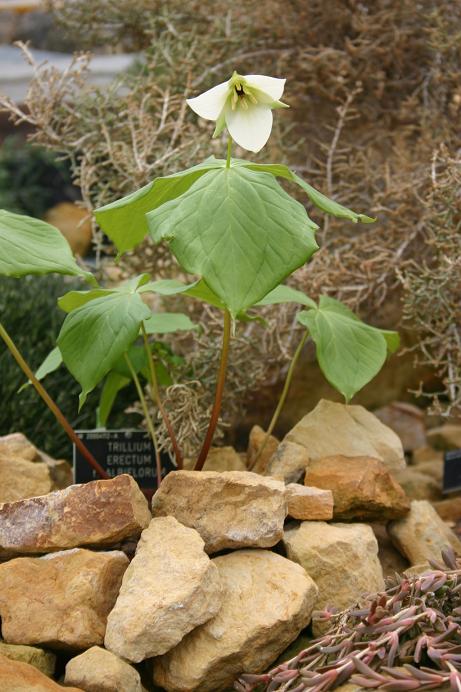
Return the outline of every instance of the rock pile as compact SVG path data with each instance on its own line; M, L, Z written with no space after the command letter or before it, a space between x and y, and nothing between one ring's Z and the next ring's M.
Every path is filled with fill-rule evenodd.
M422 570L449 543L461 556L461 543L444 520L460 509L459 499L439 502L441 517L427 499L407 495L397 479L419 467L439 485L441 461L421 431L421 418L406 408L380 412L381 421L361 407L322 402L279 443L274 437L258 457L265 436L260 428L252 432L246 463L232 448L212 452L206 472L180 471L170 473L153 499L151 510L134 480L128 476L58 489L51 475L51 462L20 434L0 438L0 481L3 467L28 464L48 473L46 491L37 497L6 490L0 508L0 682L9 690L82 690L86 692L140 692L163 689L169 692L225 692L239 674L264 672L297 638L321 634L327 625L314 612L332 608L341 609L360 601L364 594L383 589L385 574L395 568ZM406 468L404 451L398 436L382 420L400 427L412 465ZM408 428L414 418L420 426L413 436ZM452 428L447 439L455 440Z

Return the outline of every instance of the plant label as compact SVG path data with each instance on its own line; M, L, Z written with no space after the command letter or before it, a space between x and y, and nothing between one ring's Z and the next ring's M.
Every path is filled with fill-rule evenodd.
M445 452L444 458L443 492L448 493L460 490L461 488L461 449L457 450Z
M136 430L82 430L77 432L78 436L100 464L107 472L110 477L125 474L131 475L137 482L142 489L153 490L157 487L157 479L154 448L150 437L147 432ZM74 483L85 483L100 478L74 445L73 450L73 461ZM161 453L162 477L176 467L167 453Z

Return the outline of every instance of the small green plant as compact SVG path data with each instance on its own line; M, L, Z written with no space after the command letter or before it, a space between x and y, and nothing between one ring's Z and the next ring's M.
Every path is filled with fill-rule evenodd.
M215 137L227 127L229 133L226 159L209 158L190 169L156 179L139 190L95 211L96 220L121 254L136 247L149 233L155 243L166 242L184 272L200 277L189 285L173 279L152 281L147 273L136 277L115 288L98 287L94 277L76 264L66 243L56 230L42 222L3 211L0 217L0 273L17 276L32 273L58 272L78 276L94 285L89 291L70 291L57 302L68 313L57 340L57 346L42 367L32 383L41 387L40 378L63 362L81 386L80 408L91 391L106 377L100 409L100 418L119 389L133 379L156 450L155 432L138 374L144 372L170 435L178 468L182 466L182 453L160 399L155 355L148 336L170 330L194 327L185 315L152 314L142 297L150 292L165 296L181 293L219 308L223 316L223 339L214 403L206 436L194 468L203 469L219 417L230 345L239 321L255 318L249 311L261 305L295 302L306 308L299 313L298 320L307 329L295 356L296 360L308 335L315 341L319 363L327 378L348 400L381 369L387 354L398 347L398 335L365 325L340 302L323 296L318 304L302 293L281 283L309 260L318 249L314 234L319 226L308 216L306 209L279 185L278 177L301 188L314 206L326 213L355 222L372 223L374 219L347 209L316 190L283 164L263 164L232 157L232 140L248 151L259 151L268 140L272 126L272 109L287 107L280 101L286 80L258 75L243 76L234 72L230 80L187 102L200 116L216 122ZM142 341L143 355L136 366L134 355L138 338ZM275 419L288 392L293 363ZM0 333L11 349L11 341L0 327ZM160 460L157 452L158 477L160 481Z

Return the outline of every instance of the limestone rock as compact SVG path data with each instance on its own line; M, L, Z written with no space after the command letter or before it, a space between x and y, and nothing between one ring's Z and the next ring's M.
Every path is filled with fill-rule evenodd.
M112 653L98 646L94 646L68 662L65 671L65 684L79 686L87 692L143 692L140 676L136 669Z
M371 526L357 523L351 524L315 522L302 522L299 526L286 531L284 541L288 557L303 566L309 575L313 578L319 589L319 594L315 607L320 610L329 605L342 609L351 606L364 594L382 590L384 586L383 572L378 557L378 544Z
M234 448L230 446L221 447L211 448L208 454L203 470L208 471L246 471L247 469L246 465L240 454L236 452ZM191 470L193 470L196 459L184 459L184 468Z
M441 484L434 477L420 470L426 466L426 463L410 467L395 474L395 478L404 490L407 496L412 500L432 500L434 501L442 499Z
M50 651L47 651L41 648L23 645L10 644L0 641L0 655L5 656L12 660L30 664L39 670L45 675L52 676L55 670L56 658L55 654Z
M346 405L325 400L321 400L312 412L302 418L294 428L288 433L284 439L302 445L307 449L309 457L313 461L326 457L335 455L354 456L367 456L380 459L391 473L405 467L405 462L402 444L397 435L389 428L381 423L378 418L361 406L355 405Z
M276 451L279 444L279 440L271 434L263 450L258 458L256 458L259 451L266 438L266 433L260 426L256 425L250 431L248 448L247 451L247 468L255 472L264 474L269 463L269 462Z
M52 490L59 490L64 489L73 484L73 470L70 464L66 460L60 459L55 459L41 452L39 452L42 461L47 465L53 485Z
M38 449L32 444L24 434L19 432L17 433L12 433L4 436L0 436L0 454L15 456L25 460L32 461L37 460L39 453Z
M428 435L428 440L430 445L438 450L448 451L451 450L461 449L461 425L446 423L447 424L429 430Z
M444 455L443 451L439 450L435 450L433 447L425 446L413 450L411 460L413 465L417 465L433 461L437 463L443 463Z
M423 411L414 405L404 402L394 402L374 411L374 415L378 417L381 422L390 428L397 434L401 441L405 451L411 451L417 448L422 447L426 444L426 429L424 415Z
M79 546L107 546L129 537L138 536L151 519L147 501L133 478L127 475L121 475L109 480L100 480L81 485L74 485L60 491L56 491L45 496L0 505L0 555L44 553Z
M64 687L54 682L32 665L19 661L10 659L0 654L0 689L5 692L85 692L79 688L71 687Z
M52 488L52 480L47 466L43 463L33 462L11 454L7 454L0 451L0 504L9 502L13 502L38 495L43 495L50 492Z
M409 502L402 489L379 460L369 457L351 457L336 455L311 462L306 473L305 480L305 485L331 490L333 494L334 508L334 519L339 520L381 520L397 518L405 515L409 510Z
M309 457L305 447L293 442L284 441L278 447L268 464L264 474L283 479L286 484L295 483L304 475L309 463Z
M181 524L172 516L153 518L148 528L142 533L136 554L125 574L118 599L108 619L105 641L105 647L125 659L136 662L165 653L178 644L185 635L214 616L222 605L223 593L218 571L204 551L204 542L196 531Z
M101 552L92 552L88 550L74 549L37 558L16 558L0 565L0 616L2 623L2 635L7 643L35 645L48 645L55 648L85 649L96 644L102 644L105 632L107 615L113 607L119 590L123 574L128 564L128 559L121 551Z
M329 490L324 490L317 488L304 486L294 483L286 485L286 494L288 511L288 515L294 519L305 520L322 520L326 521L333 518L333 493Z
M410 513L402 519L390 523L388 529L392 540L396 546L408 559L412 565L426 562L431 559L440 561L442 548L450 544L457 554L461 556L461 543L455 535L446 525L429 502L423 501L412 501Z
M212 560L218 569L225 588L225 596L222 608L214 618L189 634L170 652L154 660L154 681L167 691L208 692L218 692L230 688L236 677L243 672L263 672L297 636L309 622L317 595L317 588L312 580L301 567L272 552L263 550L242 550L223 555Z
M456 497L451 497L434 503L434 507L438 514L444 521L449 522L456 523L461 521L461 495Z
M226 548L253 547L272 547L283 537L283 525L286 514L285 485L281 482L250 472L215 472L175 471L167 475L152 500L153 516L173 516L181 523L197 530L205 542L205 550L210 553Z
M392 576L396 573L401 574L409 567L409 562L396 548L392 542L386 529L386 524L373 523L372 527L378 543L378 557L382 567L384 577Z
M83 257L85 256L91 247L92 237L92 228L90 215L87 210L78 206L74 202L64 201L57 204L47 211L45 218L46 221L59 229L70 245L73 253Z

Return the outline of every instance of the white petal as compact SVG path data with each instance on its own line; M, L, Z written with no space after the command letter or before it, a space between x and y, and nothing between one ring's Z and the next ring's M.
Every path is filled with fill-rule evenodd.
M275 78L273 77L261 75L245 75L245 78L248 82L249 86L253 86L270 96L274 101L278 101L282 96L286 79Z
M226 107L225 115L227 128L231 136L236 143L245 149L250 151L257 152L265 145L269 138L271 132L273 119L270 107L262 104L258 104L245 110L241 108L237 108L233 111L230 106Z
M224 107L229 89L227 81L216 86L196 97L187 100L187 103L194 112L204 119L213 120L217 120Z

